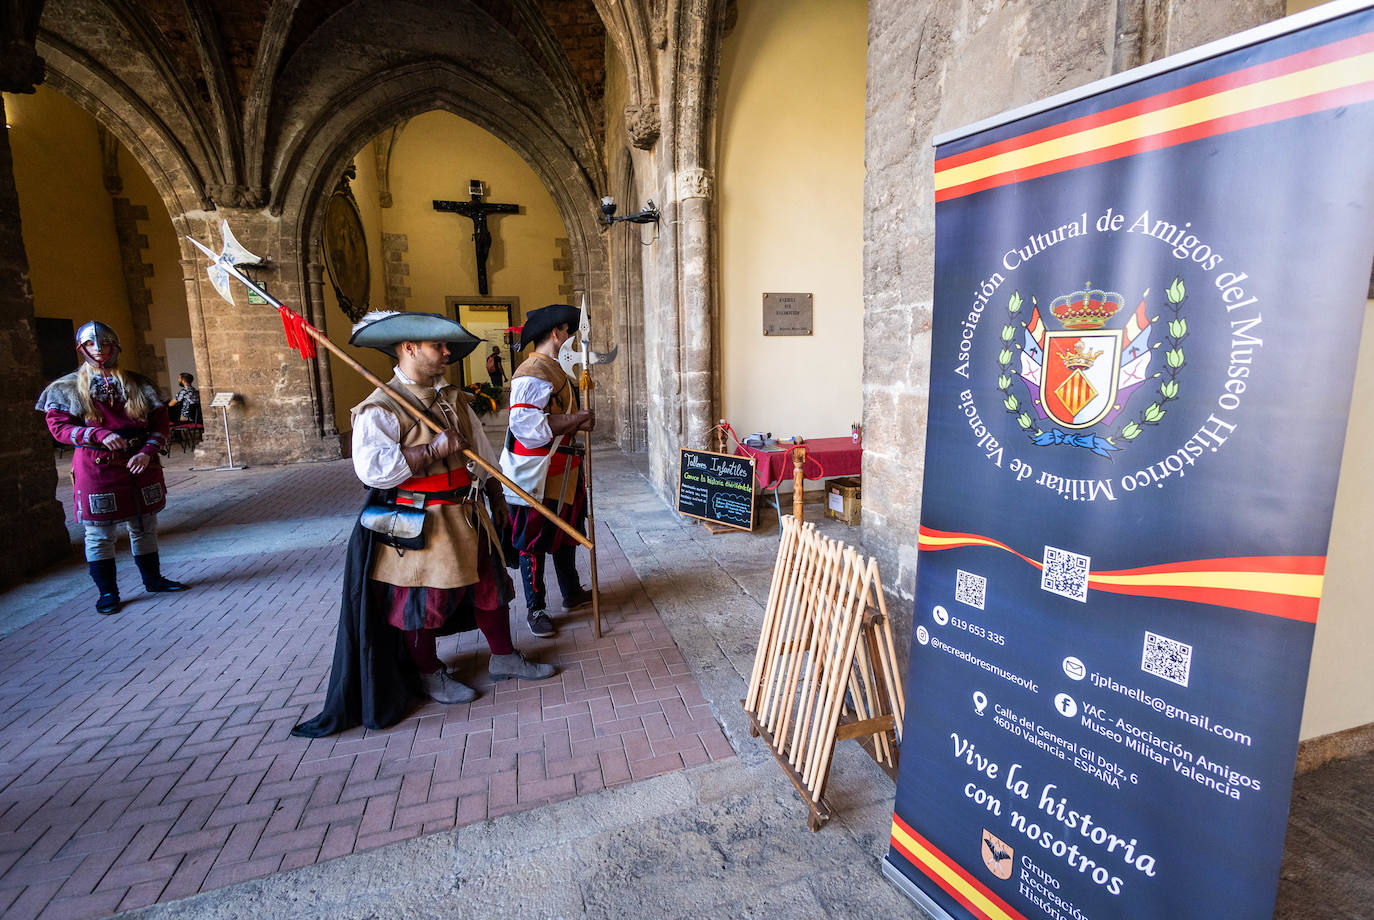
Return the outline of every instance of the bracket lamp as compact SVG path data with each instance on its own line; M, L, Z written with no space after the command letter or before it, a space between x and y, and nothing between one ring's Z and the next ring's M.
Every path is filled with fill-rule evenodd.
M614 198L608 196L601 199L600 207L601 215L599 219L608 226L618 222L627 222L639 224L657 224L660 219L660 212L652 200L648 200L645 208L635 213L617 217L615 213L617 208Z

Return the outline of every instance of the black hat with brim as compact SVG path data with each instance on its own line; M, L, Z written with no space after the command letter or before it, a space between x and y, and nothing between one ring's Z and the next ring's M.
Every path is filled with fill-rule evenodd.
M423 342L445 342L449 349L449 364L468 356L481 343L481 339L471 333L455 320L436 313L398 312L381 317L356 330L349 339L349 345L375 348L396 359L397 355L395 345L406 341Z
M540 341L552 330L563 324L568 324L571 331L576 332L580 324L581 314L579 308L566 304L552 304L530 311L526 316L522 327L519 347L523 350L531 343Z

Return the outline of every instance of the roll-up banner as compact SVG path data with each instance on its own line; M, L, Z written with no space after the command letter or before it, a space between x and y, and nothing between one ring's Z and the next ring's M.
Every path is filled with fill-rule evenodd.
M1306 682L1374 242L1374 6L1337 0L1320 13L1273 24L936 142L936 278L928 426L906 722L886 875L937 916L1092 920L1272 917Z

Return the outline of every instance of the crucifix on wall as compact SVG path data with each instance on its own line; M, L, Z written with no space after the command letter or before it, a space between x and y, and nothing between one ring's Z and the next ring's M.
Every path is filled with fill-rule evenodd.
M479 293L484 296L489 295L486 267L487 258L492 244L492 234L487 225L488 214L519 213L519 205L506 203L491 203L483 201L484 194L481 180L469 180L470 201L433 200L433 207L437 210L457 213L472 220L474 225L473 239L475 243Z

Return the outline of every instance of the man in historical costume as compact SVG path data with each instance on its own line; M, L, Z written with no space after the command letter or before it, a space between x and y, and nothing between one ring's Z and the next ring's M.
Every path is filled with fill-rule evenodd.
M581 312L571 305L553 304L529 312L521 330L520 349L533 343L534 349L512 374L508 431L500 461L503 473L578 530L585 532L586 510L581 458L584 450L576 441L575 432L592 430L594 421L589 410L579 409L578 390L557 360L559 350L578 328ZM505 495L511 507L512 541L519 554L520 569L528 613L528 625L533 635L546 638L557 633L547 610L545 584L545 554L552 554L555 574L567 612L589 604L592 594L581 586L576 566L576 543L508 489Z
M106 615L118 611L121 602L116 575L115 544L118 525L124 523L145 589L151 592L176 592L187 587L161 575L157 538L157 513L165 507L166 489L158 454L167 444L170 427L168 412L155 386L141 375L118 369L119 341L115 331L101 322L88 322L77 331L76 347L82 363L78 370L48 384L34 408L44 412L47 425L55 440L75 447L72 463L76 519L85 526L85 553L91 577L99 592L95 610Z
M294 729L293 734L318 738L362 723L371 728L384 728L404 718L412 692L446 704L470 702L478 693L452 676L437 655L436 637L476 627L482 631L490 649L489 676L494 680L542 680L555 674L554 666L528 660L513 646L508 615L513 588L504 568L499 537L480 495L484 493L498 522L504 527L508 512L498 483L460 455L469 448L495 467L495 455L463 391L444 379L449 365L470 353L479 341L457 322L437 314L373 312L356 325L349 344L377 348L398 361L390 387L444 429L437 435L379 388L353 409L352 453L355 472L369 489L369 504L385 501L424 510L423 548L398 550L358 522L353 531L346 559L342 605L332 670L323 713Z

